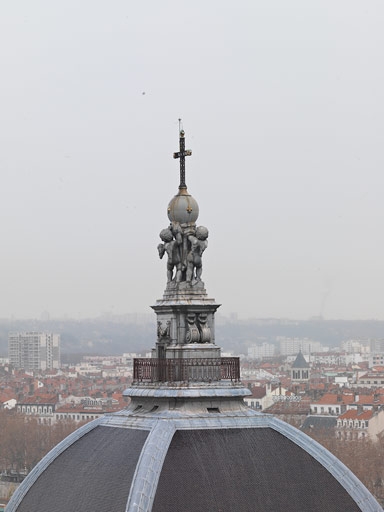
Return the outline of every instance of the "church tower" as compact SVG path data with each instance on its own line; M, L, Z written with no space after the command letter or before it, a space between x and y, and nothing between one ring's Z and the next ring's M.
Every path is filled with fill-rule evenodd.
M292 383L308 383L310 378L310 367L300 350L295 360L292 365L291 370L291 377Z
M196 223L199 212L197 203L189 193L185 181L185 158L192 153L185 149L185 133L180 130L180 150L173 155L180 160L180 183L178 192L168 205L169 226L160 232L159 257L166 260L166 284L163 296L153 306L157 321L151 358L135 359L133 384L124 394L131 399L129 405L120 412L106 415L80 428L55 447L33 470L16 491L8 505L7 512L95 512L255 512L338 512L342 510L376 512L383 510L365 487L338 459L302 432L280 420L247 407L243 398L251 393L240 383L239 358L223 358L216 342L214 317L219 305L207 295L203 280L203 256L207 248L208 229Z

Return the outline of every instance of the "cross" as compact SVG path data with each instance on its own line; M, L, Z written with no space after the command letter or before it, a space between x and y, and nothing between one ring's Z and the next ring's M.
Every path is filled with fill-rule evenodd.
M180 158L180 182L179 189L187 188L185 181L185 157L193 155L191 150L185 150L185 133L182 128L179 133L180 133L179 146L179 152L175 152L173 155L174 159ZM179 118L179 123L181 121Z

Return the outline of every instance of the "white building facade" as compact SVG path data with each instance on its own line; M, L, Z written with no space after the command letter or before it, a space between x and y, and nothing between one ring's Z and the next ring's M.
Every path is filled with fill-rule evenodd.
M276 349L275 345L264 342L261 344L257 344L253 345L248 348L248 358L253 359L257 359L261 360L267 358L273 357L276 353Z
M53 369L60 367L60 334L41 332L10 332L8 337L9 359L10 364L17 369L23 369L26 371L33 371Z
M324 347L321 343L307 338L293 338L278 336L276 339L279 344L280 354L283 355L296 355L300 351L304 354L311 354L314 352L318 352L327 351L329 347Z

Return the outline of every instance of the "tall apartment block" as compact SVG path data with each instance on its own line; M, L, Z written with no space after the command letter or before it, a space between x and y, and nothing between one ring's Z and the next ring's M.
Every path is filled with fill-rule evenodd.
M60 334L40 332L10 332L8 337L9 355L9 363L18 369L23 369L27 371L52 369L60 367Z

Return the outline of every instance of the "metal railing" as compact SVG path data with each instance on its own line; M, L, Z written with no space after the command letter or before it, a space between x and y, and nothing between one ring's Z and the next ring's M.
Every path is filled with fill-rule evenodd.
M133 370L133 376L134 382L144 382L148 383L163 382L213 382L223 380L229 380L237 382L240 380L240 365L239 358L233 357L224 357L222 358L196 358L174 359L140 358L134 359Z

